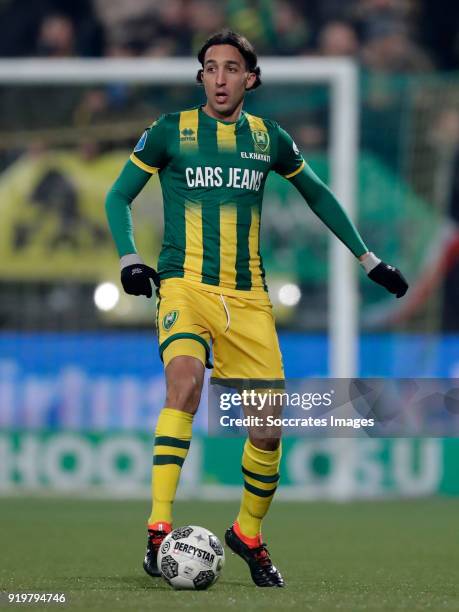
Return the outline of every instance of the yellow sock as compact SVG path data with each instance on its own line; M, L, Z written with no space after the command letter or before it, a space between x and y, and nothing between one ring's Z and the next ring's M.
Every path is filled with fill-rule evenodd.
M152 482L152 511L148 521L149 525L160 522L172 523L172 506L176 493L182 466L188 452L192 435L192 429L193 415L171 408L163 408L158 418L155 433L155 439L153 453Z
M281 456L281 445L274 451L263 450L256 448L247 438L242 458L242 471L244 475L244 487L239 514L236 520L238 532L247 538L249 544L254 543L253 539L260 535L262 520L267 513L277 487L279 476L279 468Z

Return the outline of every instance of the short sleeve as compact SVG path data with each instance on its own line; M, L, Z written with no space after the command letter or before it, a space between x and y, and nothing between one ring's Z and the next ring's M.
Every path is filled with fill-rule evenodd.
M276 172L287 178L291 178L300 172L306 164L296 144L291 137L285 130L278 126L278 137L277 158L273 168Z
M144 131L131 154L130 159L133 163L143 170L150 173L156 173L167 164L167 143L165 119L163 115L148 128Z

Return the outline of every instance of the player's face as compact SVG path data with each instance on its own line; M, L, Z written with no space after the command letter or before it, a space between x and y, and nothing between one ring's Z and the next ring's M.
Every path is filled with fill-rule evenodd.
M255 74L248 71L243 57L237 48L231 45L216 45L209 48L205 55L203 71L203 83L207 98L206 111L215 117L231 121L238 119L246 90L252 86L256 78Z

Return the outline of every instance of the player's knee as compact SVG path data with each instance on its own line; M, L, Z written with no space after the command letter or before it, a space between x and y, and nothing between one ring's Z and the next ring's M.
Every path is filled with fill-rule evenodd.
M172 361L166 370L166 382L167 386L166 397L166 406L185 411L194 414L199 406L202 388L204 373L204 367L196 359L189 362L177 359Z
M173 381L168 385L165 405L194 414L198 407L200 400L202 386L196 376L190 373L179 380Z

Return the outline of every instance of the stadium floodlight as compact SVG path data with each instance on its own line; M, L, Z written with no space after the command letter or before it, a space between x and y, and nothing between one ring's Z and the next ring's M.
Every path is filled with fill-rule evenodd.
M94 302L97 308L102 311L109 311L113 309L117 304L120 296L118 287L114 283L108 282L104 282L97 286L94 292Z
M281 286L278 293L278 296L280 303L286 306L294 306L298 303L301 298L301 291L297 284L292 283L288 283Z
M331 187L351 218L355 218L357 158L358 152L358 71L354 61L343 58L292 58L262 57L259 62L262 69L264 83L270 84L327 84L330 88L331 119L329 153L331 165ZM32 85L61 84L97 84L118 82L142 84L193 84L198 65L193 58L137 58L133 59L46 59L0 60L0 84ZM356 272L357 266L353 257L339 241L333 237L330 250L329 307L329 374L333 377L351 377L357 374L357 331L358 309Z

